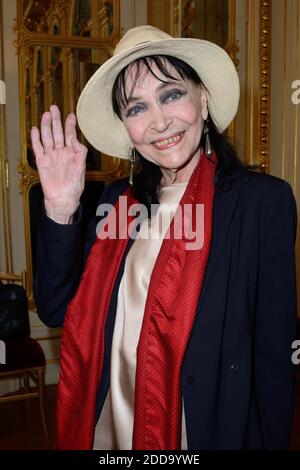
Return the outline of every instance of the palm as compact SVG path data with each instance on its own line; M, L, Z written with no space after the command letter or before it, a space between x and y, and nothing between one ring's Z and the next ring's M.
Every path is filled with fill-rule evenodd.
M43 114L41 124L41 143L38 129L33 128L31 136L33 149L36 157L36 161L44 196L46 209L52 208L58 215L70 215L75 212L78 205L80 196L84 188L85 172L85 162L87 151L86 147L78 142L75 129L76 119L74 114L70 114L67 118L65 124L65 136L63 133L58 106L51 106L50 111Z
M75 153L71 147L65 147L65 148L52 151L44 155L43 159L37 161L37 165L41 182L45 197L48 201L68 198L66 199L76 198L77 194L82 192L82 186L84 182L82 179L82 170L81 159L79 153Z

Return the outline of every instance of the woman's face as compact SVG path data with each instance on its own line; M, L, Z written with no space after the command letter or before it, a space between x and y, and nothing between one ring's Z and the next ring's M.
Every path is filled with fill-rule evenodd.
M176 80L168 79L160 73L153 62L153 72L165 82L156 79L143 65L132 94L131 93L136 64L133 64L125 76L126 94L130 97L128 105L122 111L122 119L134 146L146 159L160 166L166 180L175 180L172 176L176 173L176 181L187 181L198 161L200 156L199 144L202 132L204 121L207 117L206 97L201 87L188 80L183 80L172 65L168 63L168 69L171 75L179 78Z

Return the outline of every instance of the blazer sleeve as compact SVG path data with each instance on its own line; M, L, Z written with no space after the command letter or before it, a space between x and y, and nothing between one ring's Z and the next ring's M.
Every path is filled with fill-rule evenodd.
M292 343L296 336L296 286L295 263L295 244L297 217L295 200L290 185L283 181L280 187L270 193L261 204L260 215L260 251L255 336L255 389L265 448L270 449L284 449L288 448L293 416L294 374L294 369L291 358L292 354Z
M38 315L42 322L51 327L62 326L66 310L70 301L76 292L86 259L93 244L96 238L96 227L101 218L97 216L93 217L84 233L82 221L82 207L81 203L75 215L75 223L67 225L57 223L43 214L39 228L37 240L37 268L35 273L33 286ZM112 199L112 193L115 188L115 184L107 186L103 191L100 199L98 205L105 202L115 203ZM116 194L113 199L117 197Z

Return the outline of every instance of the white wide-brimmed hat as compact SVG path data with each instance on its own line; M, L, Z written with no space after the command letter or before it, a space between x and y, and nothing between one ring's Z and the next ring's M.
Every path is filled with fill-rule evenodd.
M174 38L162 31L154 27L147 25L130 29L119 42L112 57L103 64L92 76L81 93L77 105L77 115L79 127L91 145L105 154L122 158L129 158L133 146L125 126L113 110L112 103L112 89L119 72L129 64L139 58L154 55L168 55L180 59L190 65L197 73L208 92L207 99L208 109L219 131L224 131L232 121L237 111L240 90L238 77L236 69L230 57L222 48L215 44L205 40L185 38Z

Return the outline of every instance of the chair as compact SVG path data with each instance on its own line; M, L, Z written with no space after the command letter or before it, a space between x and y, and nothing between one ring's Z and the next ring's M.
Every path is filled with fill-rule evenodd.
M1 344L5 346L6 359L4 364L0 363L0 379L6 379L19 378L19 390L11 394L0 397L0 404L7 402L21 400L28 400L38 397L39 403L39 407L43 429L45 437L48 435L47 430L44 407L45 377L45 355L38 341L28 335L20 337L12 337L1 340ZM21 284L26 292L26 272L22 271L21 275L0 272L0 279L6 283ZM31 387L31 379L36 386L36 390ZM27 402L27 409L30 410L29 402ZM1 329L0 331L0 339L1 337Z

